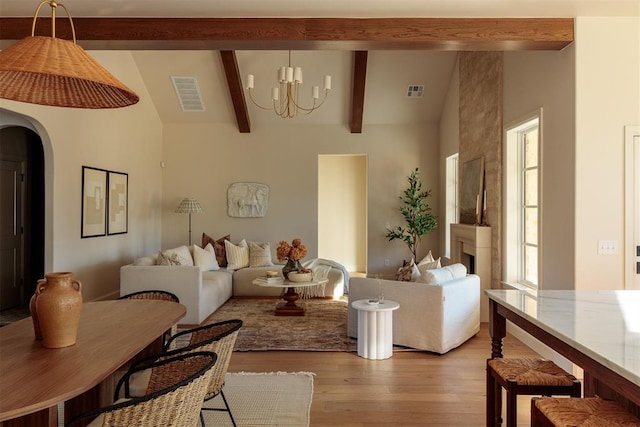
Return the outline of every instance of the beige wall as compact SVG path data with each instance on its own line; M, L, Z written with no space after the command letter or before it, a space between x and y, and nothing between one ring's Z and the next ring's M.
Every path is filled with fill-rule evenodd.
M241 240L268 241L275 245L279 240L300 237L310 250L307 259L317 257L317 192L318 154L366 154L368 158L368 273L392 274L410 254L402 242L390 242L384 237L386 224L401 224L398 197L407 185L406 178L414 167L419 167L426 188L433 188L430 205L437 213L438 187L438 130L436 125L367 125L362 134L351 134L345 126L317 125L296 125L283 121L282 125L258 128L247 134L239 134L235 125L190 125L164 124L164 154L162 224L162 246L167 247L188 243L188 217L172 212L183 197L191 196L199 200L206 212L192 216L193 242L198 242L203 231L215 238L230 234L233 242ZM226 191L233 182L258 182L270 186L269 207L265 218L232 218L227 215ZM437 247L438 235L436 231L426 236L420 249L421 254ZM390 266L384 267L384 259L390 259Z
M446 98L441 119L439 125L440 142L439 157L439 198L438 202L439 208L438 215L442 225L439 236L439 253L444 255L446 242L446 234L444 229L446 216L446 158L458 152L459 150L459 105L460 101L459 88L460 83L458 62L456 62L449 84Z
M318 159L318 258L340 260L348 271L366 273L367 261L367 155L321 155Z
M156 250L160 247L160 223L161 177L159 164L162 147L161 125L129 52L91 52L92 56L141 96L141 103L127 108L108 110L86 110L50 107L0 100L0 108L5 109L0 116L0 126L17 122L19 116L31 123L42 139L45 150L46 225L45 271L72 271L84 285L83 294L85 302L119 292L119 268L137 255ZM83 165L129 173L129 230L128 234L80 239L81 197L81 171Z
M580 289L619 289L623 287L624 277L624 125L640 125L640 18L592 18L583 17L576 19L576 138L575 259L576 287ZM600 255L596 252L599 239L619 241L619 254Z
M541 170L542 176L541 201L541 224L540 245L543 269L540 279L540 289L573 289L574 281L574 213L575 184L573 179L575 168L574 160L575 150L575 103L575 49L572 44L560 52L504 52L504 121L505 125L543 107L541 140L542 144Z

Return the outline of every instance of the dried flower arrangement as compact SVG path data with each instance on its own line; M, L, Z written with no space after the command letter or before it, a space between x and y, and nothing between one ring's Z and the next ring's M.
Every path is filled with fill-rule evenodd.
M297 238L292 241L291 245L286 241L283 240L279 242L278 246L276 251L278 260L282 262L286 260L299 260L303 258L307 255L307 248L302 244L301 239Z

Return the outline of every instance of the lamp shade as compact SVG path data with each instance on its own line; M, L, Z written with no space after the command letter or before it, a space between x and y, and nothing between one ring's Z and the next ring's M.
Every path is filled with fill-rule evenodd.
M92 58L79 46L73 42L53 37L31 36L23 39L14 45L0 52L0 98L43 105L95 109L124 107L137 103L140 97L118 80Z
M197 200L193 198L184 198L178 206L174 212L177 213L200 213L204 211L201 206Z

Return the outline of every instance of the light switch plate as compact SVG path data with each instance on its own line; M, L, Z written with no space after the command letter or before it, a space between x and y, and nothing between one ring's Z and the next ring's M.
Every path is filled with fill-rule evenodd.
M618 241L616 240L599 240L598 243L598 253L601 254L617 254L618 252Z

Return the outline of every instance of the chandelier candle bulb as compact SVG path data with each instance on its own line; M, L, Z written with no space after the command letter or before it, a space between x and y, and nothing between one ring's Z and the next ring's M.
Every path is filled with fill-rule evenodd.
M254 87L254 75L250 74L248 74L247 79L247 88L249 89L253 89Z
M312 89L312 96L314 100L317 100L319 97L319 87L317 86L313 86Z
M290 83L293 82L293 68L291 67L287 67L286 70L286 82Z
M325 90L330 90L331 88L331 77L332 76L328 75L324 77L324 82Z
M293 77L294 81L299 82L297 83L302 83L302 72L301 67L296 67L294 68Z
M277 101L279 98L279 89L277 87L273 87L275 88L272 88L272 99L273 101Z
M286 75L286 67L283 66L279 69L278 74L278 81L282 83L283 82L285 81Z

